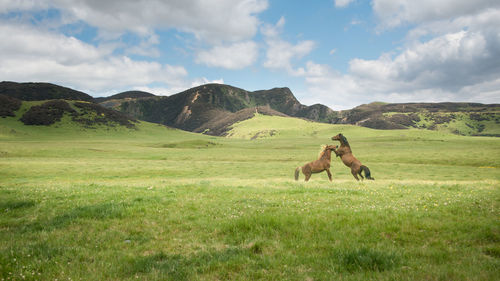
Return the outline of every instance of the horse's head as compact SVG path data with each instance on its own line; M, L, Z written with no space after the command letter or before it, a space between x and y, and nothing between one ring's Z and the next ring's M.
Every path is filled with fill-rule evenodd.
M323 145L321 148L320 152L319 150L318 158L320 158L324 156L325 154L330 155L330 153L328 152L334 151L339 147L336 145Z
M340 141L343 136L340 132L338 135L334 136L330 139L335 140L336 140Z
M325 148L325 150L336 150L338 147L338 145L327 145Z
M345 144L345 145L349 146L349 144L346 138L340 133L337 135L332 137L331 139L333 140L337 140L341 142L341 144Z

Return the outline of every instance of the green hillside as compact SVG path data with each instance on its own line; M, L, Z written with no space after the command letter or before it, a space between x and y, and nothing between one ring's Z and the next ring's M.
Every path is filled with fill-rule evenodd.
M390 130L399 129L412 129L417 128L470 136L500 136L500 105L496 104L464 103L456 102L426 103L389 103L377 102L361 105L349 110L335 111L326 106L319 104L308 106L302 105L288 88L280 88L251 92L228 85L214 84L207 84L190 89L168 97L154 97L126 95L127 99L115 99L111 96L106 102L99 98L101 105L121 111L141 120L164 124L185 130L212 135L222 136L227 134L227 127L236 122L245 120L249 117L248 113L257 110L262 114L303 118L313 121L334 124L347 124L376 129Z
M410 103L402 104L374 103L362 105L352 109L340 112L336 123L344 123L353 124L366 127L380 129L400 129L415 128L446 132L460 135L477 136L500 136L500 105L496 104L460 103L448 103Z
M9 140L29 140L60 139L64 140L69 139L102 137L111 139L130 138L152 138L168 136L177 137L199 137L198 135L180 130L169 128L163 125L140 121L132 121L122 124L123 119L116 119L109 115L115 113L110 111L97 112L91 107L74 106L78 103L91 106L93 104L74 101L66 101L76 115L69 111L64 112L60 120L50 125L25 125L21 120L24 115L33 107L42 105L48 101L24 101L19 109L15 112L15 116L0 117L0 139Z
M74 110L80 114L82 108L92 111L98 111L98 116L105 111L95 105L113 109L129 116L128 118L157 123L193 132L216 136L225 136L231 124L251 118L254 111L267 115L296 117L314 121L332 124L350 124L375 129L391 130L396 129L424 129L470 136L500 136L500 104L488 104L452 102L430 103L392 103L376 102L361 105L349 110L335 111L322 104L307 106L300 103L289 88L275 88L267 90L249 91L228 85L216 84L201 85L170 96L156 96L150 93L138 91L127 91L107 97L94 98L87 94L65 87L48 83L28 83L0 82L0 116L12 116L12 112L21 101L33 101L62 100L69 101ZM56 102L50 106L46 106L33 114L31 120L43 123L47 121L37 116L42 112L57 112L65 109L65 105ZM84 118L92 124L98 122L107 122L108 117L100 118ZM133 127L133 124L121 118L120 124ZM118 118L121 114L108 112L104 115L112 115ZM80 119L80 123L88 122Z
M24 103L14 116L0 117L0 279L7 280L376 280L496 280L500 266L500 139L491 137L465 137L444 132L414 129L406 130L377 130L350 125L335 125L310 122L301 119L259 115L234 125L226 138L191 133L145 122L137 122L133 128L111 123L98 123L91 126L73 120L71 113L65 112L61 120L51 125L25 125L18 119L36 102ZM337 157L332 160L333 182L329 182L326 174L314 174L308 183L292 180L295 168L316 159L321 145L334 142L329 139L340 131L347 137L356 157L370 168L375 181L356 182Z
M233 124L226 137L238 139L265 139L274 140L283 139L290 140L297 139L301 140L320 139L331 142L330 138L337 133L342 133L352 138L361 139L368 142L371 138L375 143L381 139L406 140L417 140L439 139L443 141L452 140L466 140L477 141L481 138L471 138L460 136L443 131L433 131L417 129L385 130L372 129L353 125L336 125L314 122L298 118L282 117L256 114L253 118ZM494 138L485 138L483 140L494 141Z

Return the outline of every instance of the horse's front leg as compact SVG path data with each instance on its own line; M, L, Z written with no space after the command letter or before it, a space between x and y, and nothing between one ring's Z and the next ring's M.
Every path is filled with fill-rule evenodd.
M332 181L332 175L329 169L326 169L326 171L330 181Z

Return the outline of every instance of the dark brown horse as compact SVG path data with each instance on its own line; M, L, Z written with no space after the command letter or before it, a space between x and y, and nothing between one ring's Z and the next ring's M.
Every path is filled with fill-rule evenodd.
M342 144L338 149L334 150L335 154L339 157L341 157L342 162L348 167L350 167L352 175L359 181L358 175L363 179L361 172L364 171L366 179L373 180L375 179L371 177L370 171L367 166L362 165L358 159L353 156L350 146L346 138L341 134L332 137L332 140L337 140Z
M308 163L301 167L297 167L295 171L295 180L298 180L300 169L305 176L305 181L308 181L313 173L319 173L323 171L326 171L328 175L330 181L332 181L332 176L330 170L331 155L331 151L336 149L339 146L330 145L326 145L321 152L318 160L313 161Z

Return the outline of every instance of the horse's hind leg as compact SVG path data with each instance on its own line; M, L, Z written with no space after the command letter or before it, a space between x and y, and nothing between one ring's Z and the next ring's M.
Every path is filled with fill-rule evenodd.
M311 173L306 173L305 176L305 180L306 182L310 179L311 175Z
M364 176L363 178L361 171L362 173L361 168L358 173L358 174L361 178L362 182L364 180Z
M303 165L302 172L305 176L305 181L307 182L310 178L312 173L311 168L309 165L305 165L304 167Z
M354 177L358 182L359 180L359 179L357 175L357 172L355 170L351 170L351 172Z

